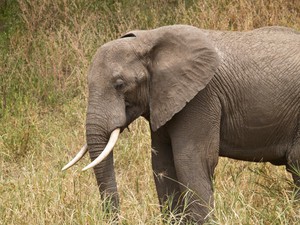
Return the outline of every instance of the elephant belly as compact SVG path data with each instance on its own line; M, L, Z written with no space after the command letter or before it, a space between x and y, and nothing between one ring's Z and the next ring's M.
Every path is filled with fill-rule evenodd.
M285 161L286 153L288 150L291 141L289 137L291 137L291 127L287 127L286 124L282 127L277 121L272 123L257 123L250 126L249 124L243 123L243 125L238 128L236 126L224 132L221 131L220 150L220 156L223 156L235 159L248 161L261 162L280 162Z
M249 93L240 101L242 105L231 105L223 110L224 114L222 118L220 138L220 155L223 156L235 159L259 162L280 162L286 158L286 154L291 146L297 129L299 109L299 103L292 100L296 98L288 98L288 96L281 93L285 101L279 101L279 98L273 98L271 94L266 95L270 97L264 99L259 95L252 95Z
M220 148L220 156L226 157L239 160L255 162L270 162L277 165L281 165L285 164L286 158L285 156L286 150L282 149L277 146L259 147L252 148L242 147L239 148L230 146L225 144L222 144Z

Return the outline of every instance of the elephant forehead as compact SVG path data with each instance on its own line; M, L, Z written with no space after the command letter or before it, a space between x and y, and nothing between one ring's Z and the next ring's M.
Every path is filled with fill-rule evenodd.
M113 41L107 43L102 46L98 52L99 58L104 62L108 64L111 63L118 63L132 60L135 56L134 51L132 46L128 40L124 40L121 39Z
M116 60L110 60L112 61L105 62L99 63L101 64L96 65L92 68L91 69L89 74L91 78L94 77L102 78L108 81L111 80L108 78L120 78L124 76L128 78L135 74L138 66L134 66L132 62L124 62Z

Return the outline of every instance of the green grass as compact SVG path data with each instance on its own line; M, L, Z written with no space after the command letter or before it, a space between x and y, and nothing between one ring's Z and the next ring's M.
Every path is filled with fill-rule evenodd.
M173 1L140 1L136 0L122 1L46 0L7 0L0 4L0 150L0 224L112 224L113 217L102 212L98 190L92 171L81 172L81 168L89 162L88 156L67 172L61 172L61 168L77 151L85 142L85 117L87 94L86 74L93 54L100 45L132 29L147 29L170 24L189 24L203 28L229 30L247 30L268 25L279 25L291 27L300 30L300 2L291 0L266 1L258 0L249 0ZM214 216L208 224L296 224L300 219L300 207L293 198L293 186L291 176L286 172L284 167L275 167L268 164L247 163L221 158L217 169L215 179L215 194L216 204ZM115 149L115 165L121 201L120 221L124 224L168 224L171 218L162 219L156 195L150 161L150 139L148 124L140 118L130 126L131 132L124 132Z

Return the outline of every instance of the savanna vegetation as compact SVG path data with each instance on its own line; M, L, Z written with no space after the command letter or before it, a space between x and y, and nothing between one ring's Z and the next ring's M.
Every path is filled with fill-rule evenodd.
M111 40L132 29L147 29L170 24L190 24L201 28L229 30L246 30L271 25L287 26L300 30L300 0L209 0L181 1L167 0L163 1L129 0L114 1L82 0L1 0L0 5L0 224L111 224L113 217L101 210L100 198L93 171L81 172L82 167L90 161L88 156L66 172L60 170L85 142L85 117L87 94L86 76L91 59L97 48L104 43ZM212 224L298 224L300 220L300 204L295 202L291 175L286 172L284 167L275 167L269 164L248 163L222 158L219 162L215 176L215 197L216 201L215 216L207 223ZM170 217L162 218L156 196L150 161L150 141L148 124L143 120L139 119L130 126L130 130L123 133L115 149L115 165L121 201L120 219L122 224L168 224Z

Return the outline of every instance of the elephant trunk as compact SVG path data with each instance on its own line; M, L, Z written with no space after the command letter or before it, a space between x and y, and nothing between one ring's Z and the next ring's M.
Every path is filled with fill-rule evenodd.
M119 206L119 199L117 191L117 187L115 174L113 162L113 152L110 152L108 156L100 163L94 167L94 171L99 189L102 198L105 204L104 209L109 210L117 211ZM94 113L88 113L87 116L86 133L88 149L90 156L91 160L93 161L100 155L107 144L109 139L109 135L107 127L103 127L103 124L107 124L99 121L107 121L100 118L103 116L92 114ZM107 204L109 204L110 208Z

